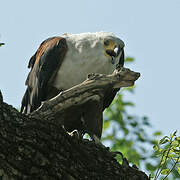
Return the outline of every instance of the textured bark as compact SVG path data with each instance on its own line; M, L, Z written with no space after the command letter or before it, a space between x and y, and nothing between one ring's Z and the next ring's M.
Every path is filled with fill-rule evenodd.
M117 180L144 180L149 178L145 174L134 167L130 167L125 159L124 160L122 165L117 162L115 158L117 154L109 151L109 148L88 140L80 138L76 132L72 137L62 127L60 122L64 121L64 113L67 113L69 108L81 105L92 99L96 99L97 103L106 88L114 88L127 86L131 86L140 75L124 68L117 72L115 72L111 75L107 76L103 75L90 75L88 79L85 82L62 93L53 99L44 103L39 109L28 116L20 113L14 108L4 102L0 92L0 179L7 180L23 179L24 180L38 179L47 180L63 179L68 180L82 180L86 179L91 180ZM60 121L55 120L55 117L61 115Z

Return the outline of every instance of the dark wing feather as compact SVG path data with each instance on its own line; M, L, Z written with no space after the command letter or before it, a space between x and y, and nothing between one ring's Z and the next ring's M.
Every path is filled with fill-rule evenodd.
M106 90L103 102L103 110L104 112L105 108L109 107L117 93L120 89L121 88L116 88L118 89L115 89L111 90L113 89L108 89ZM125 60L124 54L124 50L122 50L122 54L121 54L117 68L125 66L124 65L124 58Z
M26 91L22 100L21 112L25 113L29 113L35 110L40 106L42 101L46 100L48 96L48 92L51 87L51 83L53 80L62 62L67 51L67 46L66 41L64 38L58 37L52 37L42 42L40 46L36 52L31 58L29 62L28 67L32 69L31 70L27 78L26 83L27 87Z

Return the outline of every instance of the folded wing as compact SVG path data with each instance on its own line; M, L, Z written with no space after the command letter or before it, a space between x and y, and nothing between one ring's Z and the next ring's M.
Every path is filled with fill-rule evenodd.
M56 95L57 93L55 89L51 86L56 74L60 67L67 51L67 46L66 41L64 38L60 37L52 37L42 42L35 54L32 56L29 62L28 68L32 68L26 80L27 89L22 100L21 112L28 114L29 113L37 109L41 104L41 102L47 100L50 95L50 93L52 97Z

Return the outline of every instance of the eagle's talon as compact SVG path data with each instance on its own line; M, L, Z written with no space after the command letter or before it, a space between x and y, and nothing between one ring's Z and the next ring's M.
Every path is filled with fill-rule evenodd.
M68 132L68 134L72 137L76 137L78 139L82 138L81 137L80 132L79 134L78 130L73 130L72 132Z

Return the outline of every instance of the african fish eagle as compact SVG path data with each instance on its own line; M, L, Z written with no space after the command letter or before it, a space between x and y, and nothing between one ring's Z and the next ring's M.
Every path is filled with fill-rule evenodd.
M27 89L22 100L21 112L27 114L28 114L37 109L41 104L41 102L49 99L57 95L62 91L70 88L82 82L86 79L87 75L91 73L110 74L114 71L117 66L124 66L124 42L112 33L106 32L97 32L95 33L67 34L64 34L60 36L49 38L42 42L37 50L30 60L28 66L31 69L26 80ZM66 120L63 124L68 131L79 130L86 132L90 132L100 138L102 133L102 126L103 122L102 115L104 109L110 105L116 94L119 89L112 89L106 92L102 103L102 107L98 107L97 103L92 103L92 110L89 105L85 106L86 112L71 112L76 113L76 120L72 117L66 118L72 120Z

